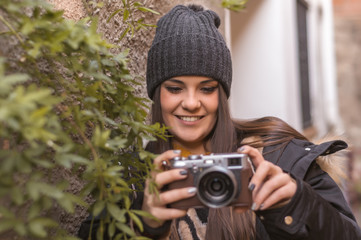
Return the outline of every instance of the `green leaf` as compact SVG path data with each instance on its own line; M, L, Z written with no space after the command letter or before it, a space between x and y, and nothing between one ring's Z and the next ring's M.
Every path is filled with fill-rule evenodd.
M154 159L156 156L155 154L145 151L140 151L139 154L140 159L145 160L143 159L150 158Z
M125 9L123 15L123 20L124 22L128 19L130 14L128 9Z
M97 126L93 135L93 139L92 139L95 145L96 146L105 147L105 145L107 141L109 138L111 131L109 130L104 130L102 131L99 126Z
M222 7L225 8L230 9L230 10L238 12L246 8L246 6L245 6L248 1L249 0L222 0Z
M93 209L92 212L93 216L97 216L102 212L105 207L105 202L101 200L99 200L93 205Z
M46 183L30 181L31 182L28 182L26 186L28 194L30 195L33 200L38 200L41 194L42 195L47 196L55 199L59 199L63 197L64 195L65 194L61 191L63 190L58 189L51 185Z
M27 191L29 195L32 200L37 201L40 197L40 192L37 186L34 182L28 182L26 186L27 190Z
M62 197L64 198L61 198L58 202L59 205L69 213L74 213L74 205L70 198Z
M26 74L14 74L3 77L2 78L0 74L1 79L0 84L0 95L7 94L15 84L18 84L23 83L29 79L29 76Z
M129 25L123 32L121 35L119 39L119 41L122 40L129 31L130 29Z
M43 207L40 202L37 201L33 203L30 208L28 214L28 218L29 220L35 218L39 216L41 211Z
M108 234L111 239L112 239L113 235L114 236L116 228L115 230L115 224L116 223L112 222L108 225Z
M87 159L81 156L73 154L63 153L65 154L59 154L55 156L55 158L56 162L57 162L63 166L67 168L71 168L72 164L74 163L88 165L90 161Z
M160 13L149 8L145 7L139 7L141 6L137 7L138 9L139 10L143 12L150 12L154 14L159 15Z
M128 187L128 183L122 179L121 178L117 178L116 181L116 183L125 187Z
M126 220L125 213L127 212L123 209L121 209L115 204L111 203L107 203L107 209L111 216L118 221L124 223Z
M140 216L151 219L155 220L159 220L158 219L148 212L140 210L135 210L133 209L129 211L131 211L131 212Z
M123 169L123 167L121 166L111 166L113 167L108 167L106 171L106 174L109 176L119 176L119 174Z
M130 209L131 203L130 199L128 198L130 197L125 197L124 200L125 207L127 210Z
M24 201L24 195L21 190L20 187L14 187L13 189L12 187L11 194L12 200L16 203L14 204L21 205Z
M24 223L20 221L17 221L13 227L15 231L16 232L21 236L22 236L26 235L27 231L27 230Z
M134 222L137 226L142 233L143 231L143 225L140 219L135 214L130 211L128 211L128 214L130 217Z
M46 229L48 227L55 227L59 225L54 221L48 218L43 218L39 217L39 218L32 219L28 224L30 232L36 236L37 237L44 238L48 236Z
M117 222L115 224L118 229L128 235L134 237L135 235L135 234L131 228L127 225L123 223Z
M124 9L119 9L117 10L111 14L108 18L106 22L109 23L110 20L117 14L123 10Z
M113 138L115 139L108 140L105 145L105 147L116 151L116 150L120 149L125 148L128 141L128 140L124 138L125 139L117 138Z
M10 219L15 218L15 216L13 212L9 209L2 206L0 206L0 216L1 214L2 218L6 218Z
M46 99L52 95L53 90L49 89L44 89L45 88L41 89L37 89L37 90L33 92L29 92L25 95L23 96L22 101L23 102L37 102L41 103Z
M35 29L35 27L34 22L29 19L25 21L25 23L20 30L24 35L27 35Z
M16 224L16 220L12 219L11 220L3 219L0 222L0 233L4 232L8 230L13 229L14 225Z
M50 106L45 106L43 107L42 107L38 109L33 112L32 113L30 116L31 121L36 121L38 119L43 117L47 115L51 110Z

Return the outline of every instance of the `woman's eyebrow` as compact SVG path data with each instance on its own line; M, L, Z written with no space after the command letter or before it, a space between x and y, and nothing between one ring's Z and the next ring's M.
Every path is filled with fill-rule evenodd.
M212 82L217 82L217 81L213 79L211 79L207 80L201 81L202 84Z
M165 81L166 83L167 81L179 84L183 84L184 86L184 82L181 80L179 80L175 78L172 78ZM208 80L204 80L199 83L202 84L206 84L212 82L219 82L213 79L206 79Z
M174 83L183 84L184 84L184 82L180 80L172 78L173 79L169 79L165 81L165 82L169 81Z

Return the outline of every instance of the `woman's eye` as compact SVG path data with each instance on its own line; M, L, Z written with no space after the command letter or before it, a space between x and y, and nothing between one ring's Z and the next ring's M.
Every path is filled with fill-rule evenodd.
M168 86L166 87L167 91L169 91L171 93L179 93L182 89L183 88L172 86Z
M201 91L205 93L212 93L219 87L217 86L215 87L205 87L201 88Z

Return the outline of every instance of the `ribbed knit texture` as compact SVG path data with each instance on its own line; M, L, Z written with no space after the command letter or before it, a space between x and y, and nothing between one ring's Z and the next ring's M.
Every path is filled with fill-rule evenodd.
M222 36L218 30L220 22L219 16L214 12L210 10L200 11L195 11L185 6L178 5L160 19L157 24L156 34L151 47L148 53L147 72L147 89L149 97L152 98L155 88L164 81L173 77L180 76L190 75L211 77L221 83L228 97L229 97L232 78L232 66L230 53Z

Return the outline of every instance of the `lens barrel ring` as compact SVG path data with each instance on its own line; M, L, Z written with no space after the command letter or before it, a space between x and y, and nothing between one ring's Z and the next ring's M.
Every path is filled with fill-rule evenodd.
M198 199L205 205L212 208L218 208L226 206L230 204L234 199L237 192L237 183L236 178L233 172L228 169L221 166L213 166L208 168L199 174L196 184Z

